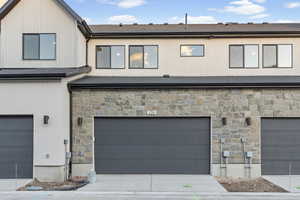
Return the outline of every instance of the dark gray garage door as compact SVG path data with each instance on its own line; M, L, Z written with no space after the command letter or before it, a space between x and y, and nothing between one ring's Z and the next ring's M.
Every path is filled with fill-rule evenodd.
M300 119L284 118L286 119L281 118L277 119L262 119L262 175L289 175L289 164L292 163L292 174L300 174Z
M192 174L209 174L210 170L209 164L210 162L210 119L206 118L95 118L95 156L96 172L100 174Z
M0 116L0 178L8 179L17 177L20 178L32 178L33 164L33 121L32 117L22 117Z

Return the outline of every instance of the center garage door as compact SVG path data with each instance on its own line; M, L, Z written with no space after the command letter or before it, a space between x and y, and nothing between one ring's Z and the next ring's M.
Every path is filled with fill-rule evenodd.
M95 118L95 166L97 174L210 174L210 118Z
M0 179L23 178L32 178L33 170L33 118L30 116L18 116L14 117L10 116L0 116ZM17 168L17 173L15 172Z
M276 118L274 119L262 119L262 135L261 139L262 151L262 175L289 175L289 166L291 162L292 174L299 175L300 173L300 119L288 118Z

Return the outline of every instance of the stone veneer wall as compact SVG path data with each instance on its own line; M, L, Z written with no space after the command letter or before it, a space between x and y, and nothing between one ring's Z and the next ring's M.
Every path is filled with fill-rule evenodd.
M220 164L220 137L225 138L224 150L232 151L232 155L229 161L230 164L244 164L243 157L241 139L242 137L247 139L246 150L254 153L253 164L261 164L260 147L260 121L261 117L300 117L300 89L161 89L143 89L130 90L124 89L114 89L110 90L73 90L73 164L93 164L93 131L94 129L93 120L95 116L149 116L147 111L156 111L158 116L190 116L211 117L212 157L212 164ZM83 123L80 128L77 124L77 117L83 117ZM251 117L252 124L248 127L245 121L246 117ZM222 125L222 117L227 117L227 126Z

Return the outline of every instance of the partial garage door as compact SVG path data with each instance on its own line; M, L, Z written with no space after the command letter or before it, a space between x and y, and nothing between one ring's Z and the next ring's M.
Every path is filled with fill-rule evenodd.
M100 174L210 174L210 119L206 118L95 118L95 160L96 172Z
M262 147L262 175L288 175L290 166L291 165L292 174L300 174L300 119L284 118L277 119L262 119L262 135L261 139Z
M21 178L32 178L33 170L33 121L32 117L18 117L4 116L0 116L0 179Z

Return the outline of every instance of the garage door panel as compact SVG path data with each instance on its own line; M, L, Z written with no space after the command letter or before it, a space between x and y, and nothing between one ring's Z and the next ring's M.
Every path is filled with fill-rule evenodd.
M33 176L29 177L28 174L32 174L32 163L24 163L16 165L15 163L0 163L0 177L4 179L24 178L33 178L31 177Z
M300 119L296 118L273 118L267 119L266 117L263 121L262 128L268 130L298 130L297 123L299 123L300 121Z
M278 161L274 160L270 160L262 164L262 168L265 169L269 169L262 175L288 175L290 170L290 164L289 160L282 160ZM294 161L292 162L291 163L291 174L294 175L299 175L300 173L300 161Z
M99 145L114 145L116 144L121 145L125 145L129 143L133 145L171 145L169 144L178 145L186 144L193 145L209 145L209 141L198 136L202 133L188 134L187 138L182 138L182 133L178 133L177 135L171 133L171 134L166 133L162 134L150 134L146 135L138 133L136 134L128 133L127 135L123 134L115 134L111 135L106 133L107 134L103 134L98 138L97 139L96 144ZM169 139L172 138L172 140Z
M208 160L165 160L167 159L161 160L129 160L125 160L102 160L104 161L98 164L101 169L101 173L105 173L138 174L146 174L150 172L150 170L152 174L158 173L157 174L186 174L196 173L195 174L199 173L199 169L209 175L209 170L205 167L204 167ZM157 163L161 163L158 167Z
M143 159L147 158L152 159L160 159L164 158L177 159L209 159L210 155L206 153L209 146L179 146L181 147L173 146L163 146L165 147L157 146L156 147L150 146L104 146L98 147L96 149L97 154L95 155L96 159L138 159L136 158Z
M18 178L32 178L33 170L33 118L29 116L0 116L0 178L10 179L11 178L16 178L16 174ZM17 167L17 172L15 171Z
M11 161L17 162L21 162L25 161L25 163L28 159L28 157L31 161L32 154L32 150L30 149L15 149L14 147L10 149L6 148L0 148L0 158L4 158L5 156L5 162L13 162ZM0 162L1 164L1 160Z
M284 131L280 132L274 131L264 131L264 134L273 137L269 137L264 143L266 146L271 145L271 146L275 145L284 146L294 145L299 145L300 143L300 141L294 139L298 137L299 137L299 133L297 133L297 131L292 132L290 131ZM281 141L279 144L278 141Z
M96 139L95 146L95 155L96 169L97 173L162 173L209 174L210 150L210 120L206 118L95 118L95 135Z
M276 145L276 147L264 147L264 155L266 159L286 159L284 158L289 159L293 158L293 160L297 158L299 154L299 146L288 147L281 145L280 146Z
M300 174L300 119L288 118L275 118L271 119L262 119L262 132L261 130L262 138L262 175L285 175L289 174L289 164L292 163L292 174Z

